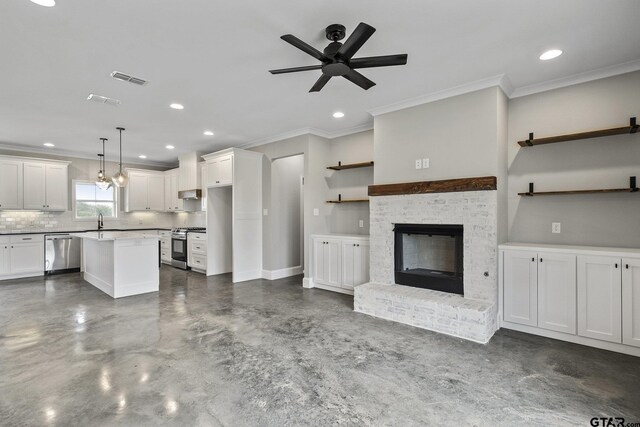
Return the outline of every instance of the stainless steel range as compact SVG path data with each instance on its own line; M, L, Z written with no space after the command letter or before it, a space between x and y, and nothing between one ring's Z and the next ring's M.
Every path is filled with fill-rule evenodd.
M176 228L172 229L171 244L171 255L172 259L171 264L174 267L186 270L188 269L187 262L187 233L190 231L206 231L206 228L202 227L187 227L183 228Z

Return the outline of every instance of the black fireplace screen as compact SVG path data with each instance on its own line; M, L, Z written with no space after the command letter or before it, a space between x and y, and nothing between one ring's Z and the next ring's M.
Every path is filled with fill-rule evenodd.
M394 229L395 235L395 282L398 284L458 294L463 295L463 225L423 224L396 224Z

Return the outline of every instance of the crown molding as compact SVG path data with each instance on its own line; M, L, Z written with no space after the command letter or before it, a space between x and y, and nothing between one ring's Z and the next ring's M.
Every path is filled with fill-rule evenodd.
M534 84L517 88L512 93L510 98L516 98L556 89L605 78L628 73L640 70L640 60L636 60L628 62L614 65L576 74L570 76L544 82Z
M374 117L380 115L408 108L441 100L448 98L473 92L491 87L500 87L508 97L512 89L508 77L503 74L479 80L447 89L407 99L370 110L369 113Z
M97 156L85 155L66 150L55 149L55 150L36 147L5 143L0 143L0 150L12 151L17 152L36 154L44 154L49 156L73 158L99 161L98 160ZM170 169L174 167L177 163L148 161L143 162L131 159L123 158L123 162L128 165L149 166L164 168L165 167Z
M244 149L250 148L284 140L304 135L312 135L327 139L332 139L357 133L374 129L373 128L373 122L360 125L331 132L325 131L317 128L309 127L302 128L291 131L252 141L237 147Z

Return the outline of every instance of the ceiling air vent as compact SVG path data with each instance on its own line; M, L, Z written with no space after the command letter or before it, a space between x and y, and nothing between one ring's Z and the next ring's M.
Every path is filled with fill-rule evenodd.
M137 85L142 86L146 85L148 82L146 80L128 75L124 73L116 71L113 71L111 74L112 77L118 80L119 80L132 83Z
M105 104L118 107L121 103L121 101L116 99L110 98L107 97L94 94L90 94L87 98L87 100L93 101L98 103Z

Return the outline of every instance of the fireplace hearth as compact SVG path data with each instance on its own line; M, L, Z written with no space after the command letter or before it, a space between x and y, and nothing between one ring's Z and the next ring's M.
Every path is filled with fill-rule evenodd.
M463 225L427 224L395 224L394 230L395 240L394 248L395 256L395 283L397 284L457 294L464 295L463 274Z

